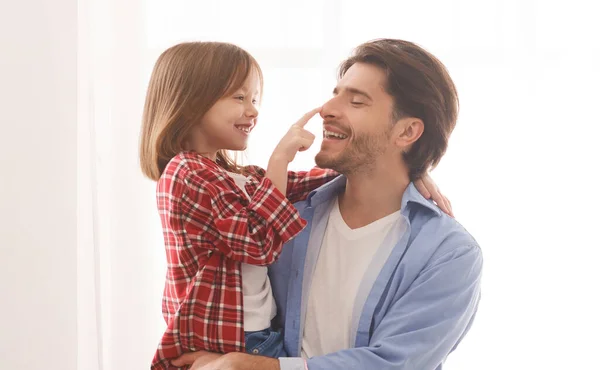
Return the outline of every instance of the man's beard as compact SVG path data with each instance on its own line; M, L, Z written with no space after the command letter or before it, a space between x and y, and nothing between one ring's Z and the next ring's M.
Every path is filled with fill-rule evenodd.
M391 126L383 132L367 134L362 134L352 137L352 141L340 152L335 154L327 154L320 151L315 158L315 162L318 167L332 169L341 174L348 175L360 172L367 172L371 170L376 161L386 150L391 130Z

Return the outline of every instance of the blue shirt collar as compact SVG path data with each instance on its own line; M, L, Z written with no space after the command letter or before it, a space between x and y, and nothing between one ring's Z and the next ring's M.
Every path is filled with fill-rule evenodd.
M342 175L332 181L312 191L307 198L308 207L314 207L330 200L345 189L346 183L346 177ZM411 182L404 193L402 200L401 210L406 210L410 203L429 209L434 212L437 216L441 216L441 210L430 200L424 198L417 189L413 182Z

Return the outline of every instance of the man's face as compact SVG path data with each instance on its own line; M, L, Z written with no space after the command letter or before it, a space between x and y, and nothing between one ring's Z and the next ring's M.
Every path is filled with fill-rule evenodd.
M368 169L393 144L390 136L393 124L393 99L384 89L386 76L380 68L369 64L356 63L347 71L334 90L334 97L324 104L321 113L324 120L323 125L324 136L320 152L315 157L316 164L322 168L330 168L347 175L361 170Z

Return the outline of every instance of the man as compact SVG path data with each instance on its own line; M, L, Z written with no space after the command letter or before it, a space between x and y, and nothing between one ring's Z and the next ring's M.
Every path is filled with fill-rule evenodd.
M315 158L317 166L334 169L344 175L313 192L308 199L295 205L308 225L298 237L286 245L280 258L269 270L279 314L276 320L284 330L286 352L292 357L276 359L239 353L227 354L201 368L207 357L200 357L193 368L251 370L258 369L305 370L378 369L429 370L440 369L448 354L454 350L471 326L479 302L482 256L479 245L457 222L420 195L411 181L438 163L446 150L448 139L456 124L458 105L456 89L444 66L435 57L416 45L402 40L381 39L360 45L349 59L342 63L338 83L333 96L322 108L324 138L321 149Z

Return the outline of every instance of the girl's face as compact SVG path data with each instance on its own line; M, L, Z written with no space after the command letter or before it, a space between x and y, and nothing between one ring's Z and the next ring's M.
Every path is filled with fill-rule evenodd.
M246 149L249 135L256 124L258 113L258 104L260 100L260 81L257 73L253 70L240 88L232 94L224 96L211 107L201 120L191 131L188 145L190 149L215 160L217 151L224 149L237 151Z

